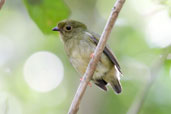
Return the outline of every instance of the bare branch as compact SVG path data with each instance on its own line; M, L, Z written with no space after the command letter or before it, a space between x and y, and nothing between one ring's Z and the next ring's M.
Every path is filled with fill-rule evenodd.
M157 78L158 77L158 73L160 70L164 62L167 58L168 55L171 51L171 46L169 46L162 51L164 51L160 59L161 60L159 60L152 66L151 71L151 75L150 79L146 84L142 91L140 91L140 92L137 96L132 105L129 109L127 113L128 114L138 114L141 110L143 106L145 100L149 92L151 87Z
M0 0L0 10L5 2L5 0Z
M109 36L113 27L115 23L119 13L125 1L126 0L117 0L113 8L112 9L111 13L109 17L106 25L100 38L100 40L95 50L93 58L91 59L89 63L85 73L83 77L83 79L80 84L78 88L76 93L69 110L68 114L76 114L79 108L80 103L82 98L84 94L88 84L92 77L94 73L94 71L96 68L96 66L104 49Z

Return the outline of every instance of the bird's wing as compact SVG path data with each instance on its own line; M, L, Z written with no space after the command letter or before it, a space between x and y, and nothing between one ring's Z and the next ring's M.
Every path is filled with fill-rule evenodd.
M121 74L122 74L120 66L116 58L112 52L113 51L109 51L111 50L107 47L105 47L103 53L110 59L108 60L112 60L111 61L117 68ZM97 45L99 41L100 36L98 34L86 32L87 36L88 34L90 39L91 40Z

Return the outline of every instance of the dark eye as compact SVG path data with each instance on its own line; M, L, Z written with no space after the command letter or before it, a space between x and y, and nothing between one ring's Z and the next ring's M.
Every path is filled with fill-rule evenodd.
M69 31L73 28L71 26L67 26L64 28L68 31Z

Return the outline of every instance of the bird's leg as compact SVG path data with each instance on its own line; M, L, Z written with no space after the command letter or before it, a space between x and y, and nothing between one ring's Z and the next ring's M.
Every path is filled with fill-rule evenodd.
M94 53L91 53L90 56L90 58L93 58L94 57Z
M92 87L92 84L90 82L88 83L89 87ZM81 77L80 80L81 82L83 79L83 77Z

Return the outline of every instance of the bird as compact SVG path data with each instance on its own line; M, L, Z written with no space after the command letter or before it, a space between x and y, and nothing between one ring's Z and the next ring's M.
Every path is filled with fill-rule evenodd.
M75 20L70 19L66 19L59 22L52 30L54 31L58 31L61 39L64 45L64 49L69 59L69 60L78 73L82 75L84 74L88 65L88 64L94 53L94 51L99 41L100 35L97 34L88 30L87 26L83 23ZM107 91L107 85L110 85L117 94L121 93L122 89L121 83L120 82L120 78L122 74L120 66L116 58L107 45L104 49L93 75L91 81L101 89L105 91Z

